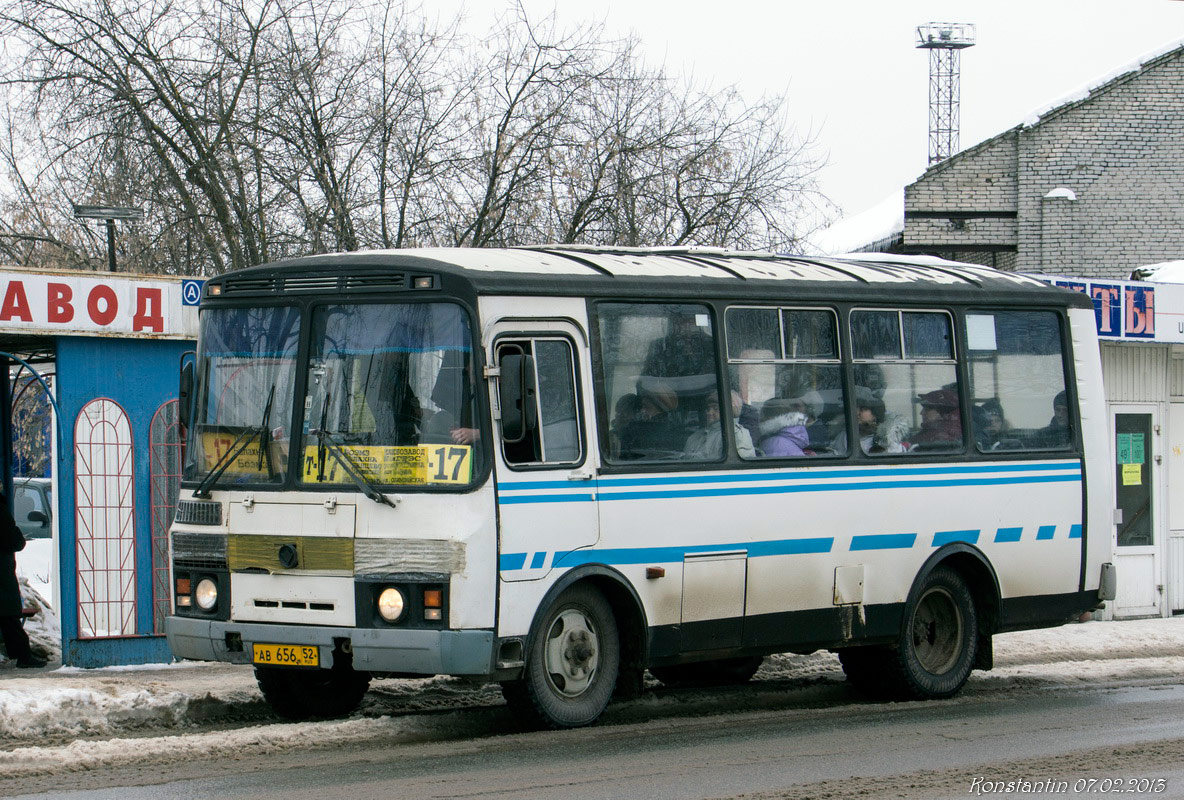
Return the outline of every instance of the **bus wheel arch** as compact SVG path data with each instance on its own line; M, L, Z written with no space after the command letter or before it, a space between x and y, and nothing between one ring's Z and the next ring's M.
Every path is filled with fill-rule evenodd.
M647 640L644 613L639 598L620 572L604 566L590 565L571 571L558 580L545 595L532 623L525 650L526 663L521 678L502 683L503 693L509 704L543 726L553 728L574 727L593 723L612 697L631 696L640 692ZM591 639L581 631L577 636L588 638L609 662L602 665L611 685L590 687L585 698L558 698L557 685L546 675L546 663L558 659L556 637L565 635L557 621L565 612L577 627L586 625L590 629ZM608 617L607 621L597 619L601 612ZM573 604L577 609L575 616L570 616Z
M845 648L837 651L845 673L856 688L874 697L893 699L937 699L951 696L961 689L973 669L990 669L991 636L998 627L999 592L997 578L989 562L977 548L965 543L953 543L935 552L919 569L904 605L898 634L894 644Z
M988 559L978 548L966 543L953 543L938 550L925 562L918 574L917 581L937 566L946 566L958 572L966 583L974 600L977 622L978 643L974 668L988 670L993 666L992 636L1001 629L1001 593L996 572Z

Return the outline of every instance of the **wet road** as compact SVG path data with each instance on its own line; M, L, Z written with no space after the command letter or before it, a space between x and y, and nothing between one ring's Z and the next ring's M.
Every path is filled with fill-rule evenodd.
M53 792L29 796L112 798L311 798L336 797L431 798L502 797L568 800L575 798L679 800L749 796L765 798L830 797L968 797L986 781L1029 780L1082 791L1028 793L1023 796L1101 796L1102 784L1079 783L1089 779L1164 779L1125 796L1184 797L1184 686L1159 678L1103 686L973 693L948 701L900 704L859 703L844 687L826 687L797 706L729 712L726 692L719 707L646 720L645 699L622 705L596 727L576 731L499 734L511 721L502 707L444 714L404 731L330 747L243 753L233 760L149 764L59 777ZM1121 787L1138 790L1146 784L1123 783Z

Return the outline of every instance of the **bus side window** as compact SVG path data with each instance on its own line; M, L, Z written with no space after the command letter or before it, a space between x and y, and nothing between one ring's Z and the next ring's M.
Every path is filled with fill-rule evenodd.
M1065 389L1065 370L1059 315L1046 311L971 311L966 317L971 393L974 403L972 421L976 447L981 452L1007 452L1068 448L1073 442L1071 417Z
M851 311L850 322L853 347L856 422L862 452L872 456L914 453L959 452L963 449L961 398L955 356L952 319L949 313L942 311L911 311L879 309L859 309Z
M535 413L529 416L538 422L523 431L521 436L509 441L503 430L502 447L506 463L513 465L573 464L582 460L582 442L579 422L575 371L571 345L566 339L535 338L500 343L498 349L499 365L504 364L507 355L525 355L533 358L533 390L523 394L523 402L533 403Z
M729 378L733 395L734 439L738 454L744 459L805 457L846 454L846 419L835 311L823 308L736 307L728 308L725 315Z
M677 460L712 463L724 458L714 331L709 307L700 304L650 303L601 303L597 309L600 333L601 363L604 374L604 401L611 417L606 447L609 460L617 463Z

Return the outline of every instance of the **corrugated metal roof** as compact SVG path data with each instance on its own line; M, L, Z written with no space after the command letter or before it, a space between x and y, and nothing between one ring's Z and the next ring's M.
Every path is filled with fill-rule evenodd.
M665 248L641 249L554 245L516 248L429 248L354 252L315 256L262 265L225 276L230 281L300 274L341 274L349 272L437 272L465 280L477 293L557 294L599 296L618 294L771 296L791 290L807 295L829 295L841 284L854 296L874 296L881 292L912 287L927 295L966 299L987 292L1011 293L1031 301L1033 293L1048 293L1050 287L1031 277L932 257L871 253L850 255L839 258L724 250L719 248Z

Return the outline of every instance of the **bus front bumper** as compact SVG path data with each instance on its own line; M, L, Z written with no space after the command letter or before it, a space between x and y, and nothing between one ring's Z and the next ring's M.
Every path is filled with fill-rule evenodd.
M353 667L359 671L403 673L428 676L433 675L483 676L491 674L493 666L494 634L487 630L429 630L323 627L231 622L171 616L166 619L165 630L170 647L177 658L236 663L251 663L252 645L260 643L317 646L320 654L320 667L332 667L334 650L344 641L348 641L352 654Z

